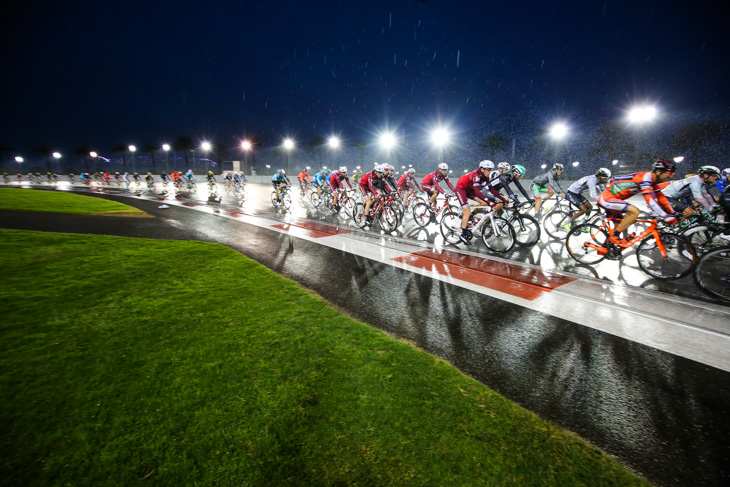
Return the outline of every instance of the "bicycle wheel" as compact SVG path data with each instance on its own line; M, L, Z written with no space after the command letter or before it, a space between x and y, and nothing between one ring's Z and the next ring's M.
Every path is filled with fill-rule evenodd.
M566 248L570 256L579 263L590 265L596 264L606 258L608 249L604 246L608 240L608 235L605 230L597 225L591 224L585 224L573 228L568 234L566 238Z
M566 223L571 224L570 215L561 211L552 211L543 218L543 226L548 235L553 239L562 240L566 238L570 228L565 228L564 224Z
M511 224L503 218L499 217L495 217L492 221L487 221L482 224L482 239L487 248L495 252L504 253L509 251L515 246L515 232ZM483 218L489 218L487 215Z
M391 205L397 213L399 222L402 222L404 218L405 212L405 207L401 201L399 200L401 199L396 199L391 202Z
M319 206L321 203L321 199L317 192L312 192L310 196L310 200L312 204L315 208Z
M716 299L725 303L730 303L730 247L722 247L710 251L701 257L694 270L693 275L695 283L703 292Z
M515 232L515 243L521 247L529 247L534 245L539 241L541 234L541 229L538 221L533 217L525 214L521 214L513 221L509 221Z
M666 280L674 280L686 276L692 271L696 261L696 251L689 241L678 235L667 233L660 233L660 239L667 253L666 258L662 256L658 243L654 236L647 237L640 243L636 252L639 266L643 271L654 278Z
M389 205L388 206L384 206L380 214L379 219L381 227L387 234L395 230L399 224L397 211Z
M274 191L272 191L271 196L272 205L276 208L277 208L281 205L281 201L276 199L276 192Z
M452 244L456 244L460 242L460 236L462 232L461 225L461 221L462 219L460 214L455 212L447 212L441 217L440 227L440 231L445 241Z
M698 225L694 225L684 230L680 235L686 239L693 245L699 256L711 249L711 247L715 233L706 225L700 224Z
M419 203L414 206L413 211L413 215L415 223L421 228L425 228L430 222L433 215L433 212L430 207L427 203Z
M354 207L352 214L353 220L356 226L360 228L364 228L367 224L366 215L364 210L365 206L363 203L357 203Z
M345 220L350 217L351 217L354 209L355 205L352 199L348 197L345 199L344 203L341 204L341 208L339 214L341 220Z
M288 210L291 208L292 203L290 194L287 192L282 195L282 203L285 209Z

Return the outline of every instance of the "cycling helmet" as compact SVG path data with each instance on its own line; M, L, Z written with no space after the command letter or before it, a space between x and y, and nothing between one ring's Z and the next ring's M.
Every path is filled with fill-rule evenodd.
M308 169L306 167L305 169L304 167L303 172L308 173Z
M653 165L653 170L659 170L667 172L676 172L678 166L673 162L668 161L663 159L657 159Z
M386 163L384 165L385 169L390 170L394 170L394 166L390 165L392 164Z
M347 167L343 166L342 165L339 169L339 171L340 173L347 174Z
M564 165L560 163L555 163L553 166L553 170L564 170Z
M725 176L730 175L730 168L726 168L722 170L722 175Z
M380 173L384 172L385 167L384 169L383 165L377 164L374 169L375 171Z
M115 172L116 175L119 175L119 172Z
M611 178L611 172L609 169L605 168L601 168L596 172L596 176L601 177Z
M706 165L701 167L698 173L700 175L720 175L720 170L716 166Z
M498 165L498 169L502 169L508 171L509 171L511 167L509 163L505 162L500 162Z
M329 169L325 169L325 174L327 175L331 174L331 170Z
M285 172L281 169L278 169L277 172L277 174L281 175L282 174Z
M212 175L213 173L210 169L208 172L209 175Z
M441 163L438 165L438 169L443 170L448 170L448 164L445 163Z
M411 168L407 171L410 173L413 174L417 173L416 172L415 168Z
M526 170L523 165L515 164L516 165L512 166L512 172L515 173L516 173L522 176L526 174Z
M494 169L494 164L492 161L488 160L484 160L479 163L479 168L492 169Z

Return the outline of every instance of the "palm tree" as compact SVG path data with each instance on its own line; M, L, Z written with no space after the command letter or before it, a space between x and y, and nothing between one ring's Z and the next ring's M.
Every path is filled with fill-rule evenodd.
M486 151L489 155L490 159L494 159L495 152L499 151L503 151L507 149L508 145L508 141L505 137L500 134L492 132L483 136L481 140L477 144L480 148Z
M91 149L88 145L81 145L74 148L73 153L76 155L82 156L85 166L85 172L89 173L89 160Z
M700 149L707 144L717 143L720 136L730 128L730 125L722 124L712 121L696 121L685 124L675 132L670 141L670 148L675 151L679 152L684 151L689 155L689 162L694 165L697 163Z
M120 143L116 143L112 148L112 152L121 155L123 164L123 168L126 173L127 171L127 159L128 145Z
M195 150L195 145L192 139L188 136L179 136L176 141L174 145L174 150L183 152L185 163L185 167L187 171L190 168L189 159L189 152Z
M145 153L149 154L151 158L152 164L152 172L157 174L156 161L156 151L158 150L159 146L155 144L147 143L142 146L141 150Z

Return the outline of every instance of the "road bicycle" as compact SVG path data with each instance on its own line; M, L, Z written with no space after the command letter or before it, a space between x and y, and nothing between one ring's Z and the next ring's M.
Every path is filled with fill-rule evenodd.
M279 198L277 199L276 195L276 191L272 191L271 196L271 200L274 207L278 209L283 207L285 210L289 210L291 207L291 197L289 193L289 185L281 185L278 190L279 192Z
M515 203L504 209L505 214L504 218L508 221L513 228L515 233L515 242L518 247L529 247L533 246L540 240L541 234L541 228L537 219L527 213L535 204L531 202Z
M726 245L709 251L702 256L695 267L693 273L694 282L702 291L713 298L725 303L730 303L730 246Z
M488 249L500 253L511 251L516 242L515 230L505 218L499 216L490 207L480 206L469 206L472 210L466 228L471 231L473 235L479 234L483 242ZM462 229L461 225L463 215L462 211L456 212L448 211L443 216L440 223L440 231L445 241L452 244L461 242Z
M542 219L542 225L546 232L552 239L561 240L565 239L571 228L580 225L587 223L595 223L601 216L603 212L597 206L593 206L590 210L573 222L571 218L578 210L569 203L568 199L561 199L552 209L545 213Z
M429 202L421 202L416 204L413 209L413 214L414 220L419 227L424 228L431 222L436 222L438 217L443 215L448 212L452 212L459 213L459 208L457 205L451 204L451 199L456 196L449 194L445 194L445 198L441 206L432 207Z
M396 212L392 207L386 204L382 196L378 196L373 199L369 209L369 214L371 221L379 221L381 228L387 233L394 231L398 225L398 220ZM352 213L354 222L359 228L363 228L368 225L367 218L365 211L365 204L359 201L355 206Z
M624 250L638 243L636 253L639 266L645 273L657 279L674 280L688 275L692 270L697 260L696 251L689 241L679 235L662 231L657 228L657 220L636 220L640 224L649 225L644 231L619 245L610 242L609 238L618 222L618 218L608 218L601 225L589 223L575 227L567 234L566 247L569 254L573 259L582 264L593 265L605 259L621 260Z

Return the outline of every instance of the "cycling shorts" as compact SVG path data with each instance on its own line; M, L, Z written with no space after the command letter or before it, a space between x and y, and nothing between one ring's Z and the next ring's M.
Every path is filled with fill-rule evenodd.
M604 208L608 212L610 216L617 216L617 213L621 215L626 212L631 205L625 201L617 198L605 198L604 195L600 195L597 201L599 207Z
M537 184L532 184L531 188L532 192L534 198L539 199L541 194L543 193L547 193L549 189L549 188L545 186L541 186Z
M692 196L677 199L666 196L667 199L673 209L678 213L682 213L687 208L692 206Z
M565 196L567 200L575 206L578 207L589 203L587 199L580 194L568 191Z

